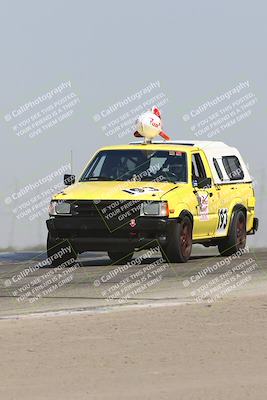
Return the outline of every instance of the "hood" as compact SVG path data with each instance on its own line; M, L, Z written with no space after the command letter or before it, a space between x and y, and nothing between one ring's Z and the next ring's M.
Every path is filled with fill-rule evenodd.
M118 181L98 181L96 182L79 182L68 187L53 197L54 200L130 200L134 199L139 200L160 200L162 196L168 192L178 187L178 184L176 184L165 182L147 182L125 181L126 182Z

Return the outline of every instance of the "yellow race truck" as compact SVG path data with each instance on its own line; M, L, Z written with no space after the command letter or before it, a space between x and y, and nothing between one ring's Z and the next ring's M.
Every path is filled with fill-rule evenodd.
M218 246L219 252L224 255L230 255L245 247L247 235L254 234L258 227L258 220L255 216L255 195L251 178L244 162L238 150L221 142L191 141L160 141L152 143L134 142L127 145L120 145L101 148L92 158L76 182L74 175L64 175L66 188L52 198L49 209L47 251L48 255L51 259L67 241L71 246L71 257L76 258L79 253L90 251L107 251L113 263L122 258L130 259L135 250L148 247L156 240L160 246L163 255L170 262L186 262L190 256L193 243L199 243L205 246ZM58 265L55 259L51 264Z

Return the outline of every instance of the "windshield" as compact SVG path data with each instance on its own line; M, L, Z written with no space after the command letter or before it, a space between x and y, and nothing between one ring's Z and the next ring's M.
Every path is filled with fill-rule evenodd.
M178 151L171 151L131 150L107 150L99 152L88 166L79 181L103 181L107 180L132 181L157 181L180 182L187 182L187 172L186 153Z

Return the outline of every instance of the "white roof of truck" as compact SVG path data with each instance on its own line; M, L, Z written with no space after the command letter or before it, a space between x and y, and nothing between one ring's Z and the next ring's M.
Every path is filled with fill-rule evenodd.
M228 145L220 141L210 141L188 140L171 140L169 141L152 141L152 144L180 145L190 146L202 149L206 155L210 165L214 179L215 184L235 183L250 182L252 181L248 169L241 155L238 150L234 147ZM223 163L222 158L228 156L236 156L239 161L245 177L241 180L231 180L227 174ZM223 176L221 180L214 166L214 159L216 159ZM141 140L132 142L129 144L133 144L144 143Z
M153 139L152 144L164 144L168 145L172 144L177 145L187 145L201 148L203 150L209 147L213 149L218 149L222 150L228 148L233 148L220 141L209 141L189 140L171 140L167 141L159 140L154 141ZM130 144L141 144L145 142L143 140L140 140L136 141L130 142Z
M217 148L222 150L227 148L231 148L231 147L224 143L220 141L209 141L189 140L171 140L167 141L163 140L154 140L150 143L153 144L164 144L168 145L172 144L177 145L186 145L191 146L198 147L203 149L208 147L213 148ZM145 142L142 140L136 140L138 141L133 141L129 143L131 144L142 144Z

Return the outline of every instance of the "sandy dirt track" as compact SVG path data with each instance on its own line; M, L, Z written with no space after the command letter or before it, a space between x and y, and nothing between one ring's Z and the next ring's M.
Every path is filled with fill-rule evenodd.
M27 274L28 269L36 265L36 255L22 254L0 255L0 319L25 314L58 312L81 311L97 312L109 308L120 307L123 303L119 302L126 294L128 307L152 305L194 303L197 297L205 292L208 284L209 297L214 297L225 288L215 291L216 287L228 280L227 274L234 268L238 268L233 275L239 274L239 282L238 287L226 295L230 296L238 291L247 292L266 293L267 279L267 251L251 251L236 259L229 259L216 255L215 251L202 250L201 254L196 252L187 264L166 264L164 260L159 265L154 266L160 259L156 255L131 266L129 269L116 273L117 268L125 267L122 262L119 266L110 265L110 261L105 255L89 253L82 258L80 265L73 272L71 268L64 268L64 277L62 271L44 267ZM153 283L136 294L135 289L142 289L141 279L147 274L151 274L145 283ZM202 272L208 268L213 269L203 276ZM241 281L246 276L249 280L242 285ZM65 284L59 286L59 280ZM233 284L229 282L226 289ZM102 284L96 286L97 281ZM160 267L165 267L162 272ZM255 263L255 269L251 269ZM201 279L197 279L200 273ZM54 279L58 279L54 285ZM249 264L243 266L244 262ZM133 288L128 289L133 284ZM40 298L35 297L40 294Z
M228 399L266 399L267 383L266 377L267 363L266 341L267 337L267 296L253 296L227 299L211 306L205 305L185 305L125 311L92 315L78 315L1 321L1 399L9 400L14 399L26 400L37 399L94 399L98 400L157 399L213 400Z
M37 271L10 286L5 283L35 263L23 255L17 260L4 255L0 264L0 334L1 370L0 400L84 400L225 400L265 400L267 389L266 373L267 369L267 251L256 251L245 255L229 264L224 264L196 281L192 281L204 268L211 267L224 260L221 256L194 256L187 265L170 265L162 274L162 279L155 285L129 300L126 306L108 304L102 293L93 286L94 280L106 275L112 268L104 257L85 259L74 273L71 281L50 295L41 297L32 307L28 300L19 302L19 293L25 293L24 286L37 287L36 280L51 270L46 268ZM243 278L250 279L214 302L197 303L192 293L200 294L207 289L211 298L216 294L216 285L226 283L230 269L239 274L239 283ZM142 270L147 265L137 265L117 276L102 286L105 291L109 290L128 276Z

